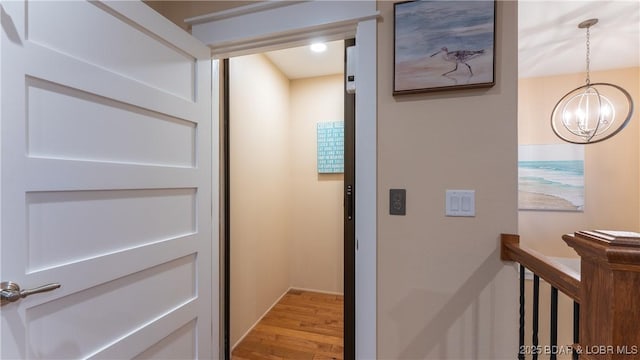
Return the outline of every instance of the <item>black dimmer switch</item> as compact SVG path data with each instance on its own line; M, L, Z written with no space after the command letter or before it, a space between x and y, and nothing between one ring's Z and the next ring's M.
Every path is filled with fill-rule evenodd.
M406 215L406 189L390 189L390 206L389 211L390 215Z

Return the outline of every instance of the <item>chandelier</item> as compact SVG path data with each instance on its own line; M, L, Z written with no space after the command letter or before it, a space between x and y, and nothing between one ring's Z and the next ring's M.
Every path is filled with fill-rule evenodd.
M628 92L619 86L608 83L590 83L590 27L597 23L599 19L590 19L582 22L577 27L581 29L586 28L586 84L574 89L562 97L554 107L551 117L551 125L554 133L561 139L567 142L577 144L586 144L599 142L607 139L618 133L627 125L631 118L633 110L633 102Z

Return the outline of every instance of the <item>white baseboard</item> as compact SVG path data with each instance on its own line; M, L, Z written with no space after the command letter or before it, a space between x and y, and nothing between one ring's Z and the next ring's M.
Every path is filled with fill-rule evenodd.
M242 341L266 315L269 311L271 311L276 304L288 293L291 288L289 288L285 290L283 294L278 297L275 301L258 319L238 340L231 348L231 353L237 346L237 345L241 343Z
M344 293L338 292L329 291L313 289L298 287L292 286L294 287L290 287L289 290L296 290L303 291L314 292L324 294L333 295L337 295L344 296Z

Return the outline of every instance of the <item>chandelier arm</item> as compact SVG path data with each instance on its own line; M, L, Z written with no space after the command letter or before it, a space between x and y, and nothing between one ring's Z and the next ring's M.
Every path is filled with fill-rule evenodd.
M600 127L602 118L602 100L600 96L600 92L598 90L595 86L591 86L589 87L594 90L597 96L596 97L598 101L598 110L599 108L598 115L596 125L591 134L587 140L587 142L591 142L591 141L598 133L598 128Z
M568 97L575 91L579 90L588 86L589 85L584 85L570 91L563 96L556 104L553 109L552 114L550 119L550 123L553 131L555 135L565 141L572 143L579 144L579 142L572 141L572 140L562 135L559 131L556 126L556 122L554 120L559 109L559 107L564 101ZM580 136L569 129L565 126L565 130L566 129L575 135Z
M619 90L626 98L629 108L627 115L622 124L618 127L611 133L607 136L597 140L592 143L594 143L602 141L614 136L624 129L630 121L633 113L634 108L634 104L631 95L623 88L617 85L609 83L596 83L592 86L602 85L607 86L611 86Z
M582 95L584 96L588 91L591 86L587 84L585 84L570 91L563 96L556 104L552 113L551 120L552 127L556 135L563 139L567 139L560 135L558 129L556 128L554 120L556 112L561 109L558 108L567 98L572 96L574 92L576 92L582 89L585 89ZM563 124L566 130L578 137L587 139L584 135L586 131L582 124L577 123L578 130L571 129L567 124ZM566 112L567 102L562 109L562 113Z

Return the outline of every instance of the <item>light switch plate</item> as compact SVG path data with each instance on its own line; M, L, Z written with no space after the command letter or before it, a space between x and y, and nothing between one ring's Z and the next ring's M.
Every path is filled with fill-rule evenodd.
M475 217L475 190L446 190L446 205L445 214L446 216L463 217Z

